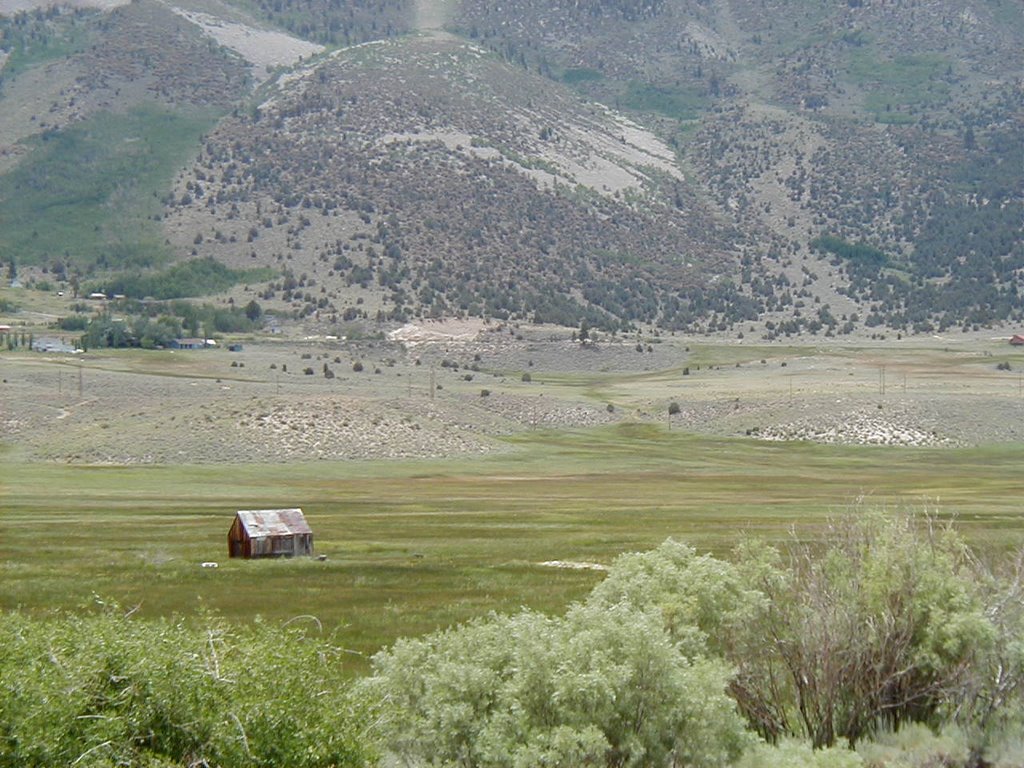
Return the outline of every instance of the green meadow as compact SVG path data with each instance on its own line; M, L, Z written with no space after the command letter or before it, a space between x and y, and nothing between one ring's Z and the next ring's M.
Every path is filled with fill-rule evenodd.
M926 509L958 526L969 541L988 551L1019 546L1024 539L1019 468L1024 465L1024 445L941 450L820 446L692 436L648 424L624 424L592 430L529 433L510 439L514 450L499 457L405 462L327 462L281 465L114 467L8 463L0 481L0 608L43 612L84 607L101 598L137 607L143 616L190 615L210 609L233 621L282 621L312 615L353 654L353 671L364 669L363 657L400 636L416 635L486 613L528 606L556 612L586 593L601 576L597 571L540 566L552 560L608 564L618 553L651 548L671 536L725 557L740 538L753 536L778 543L792 537L813 539L829 516L878 507ZM225 538L236 509L301 506L314 530L316 550L327 560L228 561Z
M913 122L912 116L898 111L902 108L935 105L943 102L949 97L949 86L944 77L952 72L952 62L939 54L899 56L891 60L881 56L872 45L853 48L848 59L848 74L853 82L868 89L864 105L867 110L874 113L878 122Z
M28 141L31 151L15 169L0 178L0 251L16 255L19 263L50 265L55 259L83 269L147 267L164 261L170 256L154 218L162 209L161 199L175 171L194 150L200 135L212 125L214 115L177 113L146 104L122 114L103 112L61 131L47 132Z

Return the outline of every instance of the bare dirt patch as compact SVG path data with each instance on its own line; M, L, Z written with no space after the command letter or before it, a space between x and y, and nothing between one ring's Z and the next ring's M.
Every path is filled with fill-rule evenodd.
M322 52L325 46L303 40L281 32L263 29L213 16L208 14L176 7L170 7L174 12L201 28L205 34L227 48L236 52L252 65L254 83L258 85L267 79L275 68L291 66L304 59Z

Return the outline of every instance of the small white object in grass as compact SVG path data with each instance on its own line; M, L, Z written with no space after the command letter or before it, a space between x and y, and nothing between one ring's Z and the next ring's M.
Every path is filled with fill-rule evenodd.
M568 569L581 570L586 570L607 571L608 567L602 564L589 562L565 561L556 560L554 561L547 561L539 563L540 566Z
M207 568L216 568L218 567L218 563L216 562L203 562L200 567Z

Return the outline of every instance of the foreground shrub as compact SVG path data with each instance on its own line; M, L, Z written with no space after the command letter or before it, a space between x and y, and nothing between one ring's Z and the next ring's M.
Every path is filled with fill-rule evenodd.
M898 731L878 734L873 739L858 746L857 751L863 759L866 768L940 768L944 766L963 766L969 764L970 751L965 735L956 728L949 728L938 734L920 724L909 724Z
M750 743L734 705L724 693L730 670L719 661L687 658L663 628L660 616L620 606L605 610L575 605L564 618L552 618L530 612L486 619L417 640L404 640L374 658L374 675L363 684L373 698L386 702L385 729L388 747L413 764L521 768L548 766L725 766Z
M112 609L95 616L34 619L15 613L0 614L0 767L67 766L295 766L299 768L364 765L371 756L365 745L363 711L349 695L341 677L336 648L301 631L273 629L231 630L216 620L197 628L177 622L133 620Z
M773 548L752 542L742 546L734 562L722 561L670 540L650 552L622 555L586 600L558 619L530 613L486 619L419 640L404 640L375 658L373 677L365 683L372 698L385 702L384 733L391 750L415 764L477 766L718 766L734 759L749 741L738 724L735 707L768 743L746 754L741 765L918 767L978 765L982 757L1011 766L1020 746L1007 736L1024 722L1024 554L1003 570L985 567L952 531L925 517L860 510L833 523L824 541ZM862 746L862 754L841 747Z
M864 513L853 519L838 522L826 533L827 549L799 543L781 551L747 547L738 560L749 583L767 597L760 615L751 623L729 655L740 669L731 690L752 724L770 741L785 735L807 737L815 747L830 746L842 738L854 743L881 728L899 729L905 723L924 722L936 725L953 716L999 635L985 609L984 592L967 549L956 535L910 516Z
M761 744L745 753L742 759L735 764L734 768L864 768L865 764L858 754L845 748L836 747L819 749L813 749L809 743L784 738L776 745Z
M1012 728L1001 728L992 733L988 734L987 745L983 755L989 768L1021 768L1024 764L1024 719L1020 719Z
M616 606L628 606L640 612L655 612L661 617L664 627L687 656L709 655L728 656L738 635L749 630L752 623L765 609L765 597L759 590L750 586L744 574L734 564L706 555L698 555L693 547L669 539L654 550L621 555L616 559L605 580L596 586L585 602L594 609L606 609Z

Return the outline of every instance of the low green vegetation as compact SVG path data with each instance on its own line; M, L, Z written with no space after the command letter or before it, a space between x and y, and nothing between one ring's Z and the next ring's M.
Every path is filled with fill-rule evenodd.
M671 88L635 81L630 81L621 100L621 105L626 108L644 112L655 112L676 120L695 120L707 103L707 98L695 91L682 88Z
M943 78L951 73L952 62L940 54L921 54L897 56L890 59L880 54L873 45L852 46L848 59L847 73L853 82L869 89L864 105L867 110L874 113L880 122L910 122L914 120L912 116L898 111L902 109L931 105L944 102L949 97L949 83Z
M210 257L182 262L160 272L150 273L133 272L115 275L87 288L86 292L100 290L109 295L120 295L136 299L149 298L163 300L204 296L221 292L243 281L259 282L271 279L275 273L269 268L243 270L232 269Z
M574 86L579 84L599 81L604 78L603 74L597 70L585 67L571 67L564 70L561 75L561 79L564 83Z
M857 272L863 272L868 271L874 274L889 263L889 257L881 250L863 242L851 243L837 237L829 235L822 235L809 242L811 248L837 256L852 264L851 269Z
M315 615L353 649L368 654L401 636L418 635L497 610L560 610L586 593L600 577L594 571L543 567L539 563L564 560L607 564L622 551L649 549L670 536L725 557L745 534L780 543L794 530L818 540L830 512L869 490L877 499L896 506L941 497L941 511L973 544L993 552L1020 544L1023 530L1014 476L1024 457L1017 446L954 450L835 447L696 437L650 425L626 425L596 430L528 433L513 440L514 451L488 458L445 461L131 467L11 464L3 476L0 608L36 611L80 606L94 591L140 608L142 616L192 615L202 603L233 621L283 620L302 612ZM303 507L315 532L317 549L327 561L226 561L225 536L235 509ZM156 352L124 363L130 366L160 365L166 376L193 376L187 356ZM180 418L203 420L202 399ZM200 562L221 561L214 572L199 568ZM113 422L96 430L122 428Z
M31 12L26 11L0 16L0 50L8 53L9 57L4 64L0 84L33 66L66 57L82 50L88 45L93 24L100 18L99 12L87 9L74 9L67 7L51 6L45 9L40 7Z
M0 177L0 252L18 254L19 264L48 266L58 276L69 270L85 274L96 268L115 270L155 266L170 256L154 216L162 211L162 198L173 174L195 148L200 135L212 124L213 115L190 115L142 105L123 114L101 113L61 131L48 131L31 140L32 150L12 171Z
M58 326L63 330L83 332L79 345L84 349L139 347L150 349L169 346L172 340L184 336L207 338L221 334L250 332L256 328L262 312L258 304L252 302L244 308L215 306L208 304L195 304L183 301L142 303L124 299L116 304L117 314L107 311L89 318L82 315L73 315L61 319Z
M285 627L258 626L240 629L210 616L194 626L173 620L137 621L114 605L98 605L90 614L33 619L18 613L0 613L0 764L4 768L50 768L54 766L145 766L153 768L176 766L294 766L298 768L364 766L373 755L367 735L368 712L352 698L336 661L342 652L309 621Z

